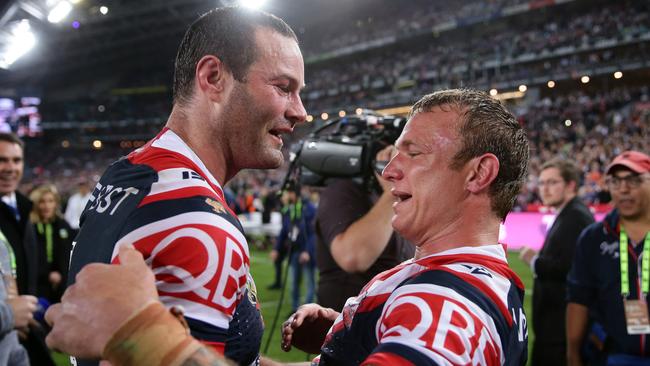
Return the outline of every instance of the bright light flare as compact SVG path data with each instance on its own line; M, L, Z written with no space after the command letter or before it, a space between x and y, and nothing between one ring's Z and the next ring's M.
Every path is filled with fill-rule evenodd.
M550 79L547 83L548 88L554 88L556 84L555 81L551 80Z
M496 96L498 94L498 90L494 88L490 90L489 93L492 96Z
M614 76L615 79L621 79L623 77L623 73L620 71L616 71L613 76Z
M63 0L56 4L50 11L47 18L50 23L58 23L62 21L62 20L66 18L73 8L72 4L66 0Z
M19 58L33 48L36 43L36 38L31 30L30 24L28 20L24 19L19 22L15 23L11 28L8 42L4 52L0 53L0 68L8 68Z
M586 75L585 75L580 78L582 79L580 79L583 84L585 84L589 83L590 79L590 77Z
M521 85L519 85L518 90L523 93L524 92L528 91L527 90L527 86L523 84Z
M108 13L109 9L107 6L101 6L99 9L99 10L102 15L106 15Z
M240 0L240 4L243 6L253 9L260 9L266 2L266 0Z

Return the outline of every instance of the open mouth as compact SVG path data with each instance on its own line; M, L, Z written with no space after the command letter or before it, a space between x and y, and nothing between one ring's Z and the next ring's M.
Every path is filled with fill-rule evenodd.
M283 131L282 131L279 129L272 129L267 132L274 137L277 142L281 144L283 143L282 138Z
M395 198L395 202L396 204L404 202L408 200L413 196L409 194L404 192L394 191L392 193Z

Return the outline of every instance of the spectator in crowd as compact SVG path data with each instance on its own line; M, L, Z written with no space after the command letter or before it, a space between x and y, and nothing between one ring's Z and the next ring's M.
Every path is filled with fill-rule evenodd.
M566 278L571 266L577 240L583 229L594 221L591 213L576 195L580 180L580 171L572 161L557 159L546 162L542 167L538 182L540 196L544 205L554 209L557 216L548 231L542 248L539 253L533 249L525 248L520 253L520 258L530 266L535 279L533 291L532 323L535 331L535 340L533 346L531 361L532 366L554 365L559 366L566 364L565 314L566 310Z
M275 246L271 253L271 259L275 262L283 263L279 260L281 252L290 253L289 262L292 273L292 313L296 311L299 305L304 304L300 300L301 285L303 274L306 274L307 286L307 292L305 296L305 302L310 303L314 301L315 287L315 272L316 268L314 244L314 221L316 209L309 200L301 197L299 185L293 183L288 185L282 197L283 205L281 210L282 216L282 228L277 238Z
M72 248L73 232L70 226L63 218L60 211L60 197L55 186L48 184L37 187L29 196L34 206L30 216L36 230L39 258L39 270L37 288L37 296L45 298L51 303L59 302L67 281L67 271L69 263L69 254Z
M249 247L238 218L227 206L222 187L242 169L278 168L283 164L282 135L290 133L295 125L305 121L306 113L299 94L304 85L304 64L295 33L284 21L268 13L237 7L223 7L208 12L191 24L180 45L174 71L174 103L167 124L159 134L141 148L112 164L103 175L81 219L81 226L71 258L69 282L71 286L84 265L95 262L114 263L120 245L132 244L146 256L149 264L156 273L160 298L167 306L182 305L185 310L184 316L194 336L239 364L257 364L263 328L254 281L250 273ZM163 358L177 356L176 349L167 349L154 355L164 365ZM96 364L97 360L78 360L79 365ZM138 347L126 347L125 352L136 352Z
M363 286L379 273L389 269L413 256L413 246L394 231L390 224L393 213L392 209L393 197L390 191L392 185L388 180L377 176L379 184L378 190L369 192L364 185L352 179L331 179L321 193L316 219L316 236L317 240L316 255L319 277L317 302L324 307L341 310L348 298L358 295ZM388 161L394 148L389 146L377 153L377 161Z
M78 183L77 192L69 197L65 210L65 219L73 230L79 230L79 221L82 212L91 196L90 182L85 178L81 178Z
M37 288L38 264L39 260L35 232L29 216L32 206L31 201L17 190L18 184L22 178L24 165L23 149L24 145L23 141L13 134L0 133L0 193L1 197L0 210L0 229L10 245L16 263L15 267L18 295L35 295ZM32 363L40 365L54 365L43 340L45 336L37 324L32 323L30 327L21 328L26 335L23 341Z
M0 280L0 365L29 366L29 361L27 353L23 346L18 342L18 333L17 329L25 329L33 318L33 314L36 310L37 299L33 296L29 295L18 295L15 279L15 263L13 263L13 250L3 234L0 231L0 276L3 276Z
M508 267L504 247L497 244L499 225L511 207L526 173L528 146L525 134L512 115L485 93L452 90L426 96L414 106L411 118L397 144L398 153L384 171L384 176L394 182L395 210L394 227L419 246L414 259L377 277L339 317L336 311L313 304L303 306L284 326L284 349L294 345L318 351L322 338L307 329L337 320L321 352L320 364L452 363L465 364L469 363L522 365L526 363L527 333L523 311L523 284ZM54 347L75 354L96 357L101 354L114 363L150 364L175 348L173 361L195 360L199 351L205 364L218 364L219 358L191 339L183 328L157 300L153 276L138 253L123 246L120 250L121 265L92 264L80 272L79 283L68 289L63 306L55 305L46 316L54 325L47 342ZM119 297L116 312L109 310L107 298ZM487 122L490 133L473 127ZM130 296L117 296L122 284ZM92 331L86 325L96 315ZM262 365L278 364L264 359ZM73 313L69 308L84 309ZM440 204L431 208L434 200ZM131 347L121 347L126 341Z
M584 341L590 316L603 327L606 334L604 350L608 355L607 365L647 365L650 354L650 325L648 321L648 303L646 299L649 289L650 264L647 260L650 255L650 157L644 153L636 151L627 151L616 156L606 169L606 181L611 194L614 208L603 221L591 225L580 234L568 282L567 331L568 362L570 366L583 366L581 347Z

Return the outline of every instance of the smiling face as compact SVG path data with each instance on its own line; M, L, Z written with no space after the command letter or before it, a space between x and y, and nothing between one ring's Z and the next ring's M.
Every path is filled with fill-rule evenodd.
M23 149L19 144L5 141L0 141L0 195L4 196L13 192L16 191L22 177L24 164L23 159Z
M258 55L257 60L249 67L244 82L235 81L224 107L224 111L221 117L225 131L219 131L224 135L218 138L227 145L226 156L237 170L249 168L277 168L285 161L281 151L283 144L282 135L291 133L295 124L305 121L306 115L299 93L304 84L304 66L301 53L295 40L284 36L268 28L258 28L255 32Z
M435 107L429 112L418 113L409 120L396 144L397 153L383 171L383 177L393 182L392 194L396 198L393 207L395 215L392 221L393 228L403 236L417 245L421 245L437 233L461 213L461 203L467 195L464 168L452 169L450 164L461 143L458 133L459 113L452 109L443 110L439 107Z

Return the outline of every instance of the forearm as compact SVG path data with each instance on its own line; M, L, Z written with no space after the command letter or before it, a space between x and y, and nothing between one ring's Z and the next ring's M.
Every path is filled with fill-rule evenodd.
M567 307L566 318L567 351L567 354L570 359L580 359L580 351L586 334L588 322L588 308L583 305L575 303L568 303Z
M180 366L208 366L206 365L214 366L235 365L233 362L227 361L222 357L218 355L207 346L203 346L197 350L193 353L180 364Z
M370 211L351 225L343 232L336 236L331 245L331 250L332 256L339 266L347 272L364 272L374 263L386 247L393 232L391 221L393 214L392 207L393 199L390 193L384 193L370 210Z

